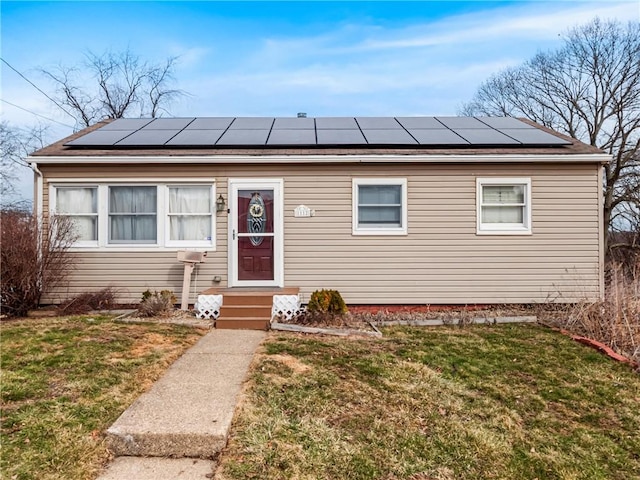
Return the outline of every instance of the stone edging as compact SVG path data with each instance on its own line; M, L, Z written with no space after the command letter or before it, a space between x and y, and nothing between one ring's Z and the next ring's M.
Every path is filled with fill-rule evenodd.
M276 322L271 322L271 330L315 334L321 334L344 337L351 336L364 336L368 337L381 338L382 334L374 325L369 322L374 331L366 331L351 329L322 328L318 327L311 327L293 324L287 324Z
M374 322L377 326L431 326L456 325L461 323L478 324L494 324L517 323L533 323L537 322L537 316L515 316L513 317L479 317L468 320L452 319L413 320L382 321Z

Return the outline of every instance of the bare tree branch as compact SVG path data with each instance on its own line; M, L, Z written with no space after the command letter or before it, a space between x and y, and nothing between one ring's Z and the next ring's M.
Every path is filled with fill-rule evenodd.
M118 53L109 51L100 55L88 52L84 64L79 67L58 66L54 71L40 70L55 86L59 103L68 107L75 116L78 127L83 128L102 120L112 118L151 116L155 117L166 111L170 104L184 94L182 90L171 88L174 78L173 74L176 64L177 58L171 57L163 64L153 64L146 62L129 50Z
M1 203L5 206L10 204L12 199L15 194L15 183L18 177L17 169L24 168L29 168L25 158L35 150L44 146L47 127L40 125L33 126L27 129L20 129L10 125L8 122L4 121L0 123L0 189Z
M511 68L494 75L480 86L473 99L461 108L461 113L468 115L510 116L525 117L597 147L611 154L614 160L605 167L604 221L612 230L640 225L640 127L640 22L630 22L626 26L616 21L603 21L597 18L587 24L573 28L565 36L563 46L555 51L539 53L519 67Z

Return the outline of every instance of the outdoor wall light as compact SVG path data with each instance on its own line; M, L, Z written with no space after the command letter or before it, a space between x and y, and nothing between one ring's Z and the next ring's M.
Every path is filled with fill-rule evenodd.
M216 211L219 212L224 212L226 209L226 203L224 197L220 194L216 201Z

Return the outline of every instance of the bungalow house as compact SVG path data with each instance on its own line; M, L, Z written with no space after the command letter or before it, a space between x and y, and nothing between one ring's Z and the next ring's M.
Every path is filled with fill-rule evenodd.
M65 291L52 292L45 301L54 303L83 292L114 286L122 303L138 302L144 290L173 290L179 298L182 292L183 264L176 259L180 251L206 252L188 283L191 304L198 293L216 288L226 292L274 289L296 289L306 301L315 289L338 289L348 304L387 305L536 303L550 300L566 302L603 296L602 166L610 158L599 150L525 120L491 117L442 117L216 118L120 119L99 123L34 153L28 159L36 173L35 202L37 212L45 216L58 212L73 217L80 237L72 249L77 264Z

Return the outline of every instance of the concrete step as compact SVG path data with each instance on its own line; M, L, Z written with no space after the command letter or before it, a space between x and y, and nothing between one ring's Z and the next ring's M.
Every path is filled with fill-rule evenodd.
M129 457L117 457L97 479L98 480L210 480L213 476L216 465L215 461L189 458Z
M215 323L216 329L235 329L258 330L268 330L270 322L270 316L252 317L224 317L220 316Z
M225 445L239 393L254 352L264 337L264 332L213 330L201 339L170 367L162 378L128 408L107 431L106 439L108 448L117 456L214 458Z

